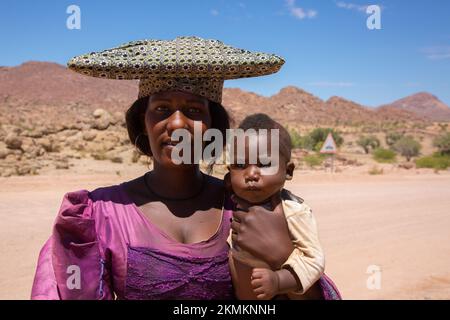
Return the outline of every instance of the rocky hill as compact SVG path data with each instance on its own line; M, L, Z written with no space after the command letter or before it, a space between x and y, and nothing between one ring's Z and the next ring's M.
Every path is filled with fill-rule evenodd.
M40 62L28 62L16 67L0 67L0 121L8 123L19 123L25 127L32 127L48 124L55 126L61 124L70 125L90 116L95 109L102 108L111 113L124 112L137 96L137 82L112 80L88 77L72 72L65 67L54 63ZM446 119L450 109L437 99L430 99L434 96L423 93L380 108L368 108L340 97L333 97L325 101L297 87L290 86L282 89L275 95L267 97L237 89L224 89L223 103L233 118L239 121L248 114L256 112L266 112L284 124L296 125L301 124L326 124L330 125L349 124L359 124L392 121L417 121ZM425 109L419 109L422 104Z
M396 108L395 109L408 111L428 119L435 121L450 121L450 108L435 96L429 93L425 92L419 92L419 93L403 98L385 106L386 107Z

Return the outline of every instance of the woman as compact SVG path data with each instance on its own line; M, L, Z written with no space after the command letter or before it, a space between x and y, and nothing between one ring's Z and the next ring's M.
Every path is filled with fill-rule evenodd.
M230 299L234 297L228 265L228 246L226 242L233 214L232 207L221 180L202 173L198 164L175 164L171 156L175 143L171 138L173 131L181 128L194 132L194 123L200 123L202 132L214 127L224 133L229 126L228 117L220 102L224 79L264 75L278 71L284 61L276 56L236 49L214 40L205 40L194 37L181 37L171 41L158 41L148 40L132 42L116 48L74 58L69 63L70 69L92 76L120 79L140 79L139 98L127 112L126 119L130 140L145 154L153 158L154 168L141 177L117 185L96 189L92 191L82 190L65 193L54 227L53 234L41 250L32 292L32 299ZM294 249L286 232L286 222L262 208L249 208L248 214L234 226L242 246L263 260L271 261L274 268L280 267ZM339 295L328 279L324 278L309 293L309 298L332 298ZM258 238L258 243L246 240Z

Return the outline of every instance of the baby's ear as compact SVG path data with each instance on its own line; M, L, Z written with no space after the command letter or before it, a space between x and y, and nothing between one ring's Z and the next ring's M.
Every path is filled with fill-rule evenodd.
M291 161L289 161L286 165L286 180L292 180L295 167L295 164Z

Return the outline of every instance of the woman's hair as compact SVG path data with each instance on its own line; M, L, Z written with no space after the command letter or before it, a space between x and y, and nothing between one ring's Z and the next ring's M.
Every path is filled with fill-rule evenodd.
M152 156L151 148L149 144L148 138L144 135L145 131L145 114L148 106L149 98L148 96L136 100L126 112L126 124L130 142L137 147L140 152L148 156ZM224 107L219 103L209 101L209 109L211 117L211 127L219 130L223 137L226 137L226 130L230 128L230 119L228 114ZM226 142L224 138L224 147Z

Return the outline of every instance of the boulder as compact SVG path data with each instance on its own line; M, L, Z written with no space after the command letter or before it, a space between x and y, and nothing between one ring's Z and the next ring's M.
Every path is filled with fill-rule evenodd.
M112 116L113 125L114 124L124 125L125 123L125 114L122 112L114 112Z
M38 144L47 152L52 152L53 150L53 142L50 138L46 137L45 137L38 140Z
M97 119L100 118L104 117L109 115L109 113L105 110L101 108L97 108L99 109L95 109L93 113L92 112L93 117Z
M110 117L106 116L98 118L97 118L92 125L92 128L99 130L106 130L109 126L111 122L111 121Z
M58 169L69 169L69 162L64 160L60 160L55 163L55 168Z
M408 170L415 168L415 164L412 162L403 162L405 163L401 163L398 165L400 169L401 168Z
M91 141L95 139L97 135L97 134L94 130L91 130L83 132L82 136L83 138L83 140L87 141Z
M2 147L0 147L0 159L5 159L11 152L8 148Z
M8 134L7 135L5 138L5 143L9 149L21 149L22 144L23 142L21 137L16 134L12 132Z

